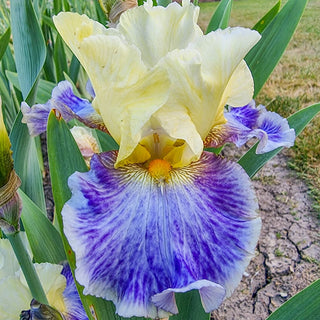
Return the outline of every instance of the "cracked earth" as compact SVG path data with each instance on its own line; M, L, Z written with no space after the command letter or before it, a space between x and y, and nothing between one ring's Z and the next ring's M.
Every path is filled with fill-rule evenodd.
M264 320L277 308L295 294L300 291L320 277L320 244L319 221L317 213L312 210L312 201L308 195L308 187L302 180L297 177L296 172L287 168L288 158L281 153L273 159L254 177L253 181L259 202L260 212L262 223L261 235L253 258L244 275L240 284L233 294L212 315L212 320Z

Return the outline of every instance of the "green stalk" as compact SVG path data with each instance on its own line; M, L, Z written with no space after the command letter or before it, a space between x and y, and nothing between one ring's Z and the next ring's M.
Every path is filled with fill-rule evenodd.
M11 244L24 275L32 295L36 300L43 304L48 304L46 296L44 292L38 276L35 269L30 257L28 253L20 236L20 232L16 232L18 233L6 235Z

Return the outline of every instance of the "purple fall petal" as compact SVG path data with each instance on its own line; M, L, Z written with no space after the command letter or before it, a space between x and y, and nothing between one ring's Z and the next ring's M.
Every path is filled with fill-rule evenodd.
M68 181L73 195L62 210L65 233L76 255L77 264L76 278L85 287L84 293L102 297L115 303L118 314L125 317L142 316L154 318L167 316L177 310L173 292L182 292L198 288L205 310L208 312L217 307L237 286L254 250L260 230L260 219L257 214L258 206L250 180L242 168L237 164L205 152L200 160L180 169L172 169L168 182L160 182L151 177L147 170L139 165L135 165L114 169L116 154L110 152L93 156L91 163L91 170L86 173L74 173Z
M66 279L66 287L63 293L64 299L64 301L66 305L67 310L67 314L65 316L67 320L88 320L88 318L84 309L81 302L75 283L72 274L69 264L65 264L61 273Z
M72 86L68 81L62 81L52 90L52 97L46 104L36 104L30 108L25 102L22 102L21 109L23 116L22 122L27 123L30 135L35 136L40 134L46 131L48 117L51 110L54 109L60 112L65 121L69 121L75 118L77 119L86 125L93 128L97 128L104 131L107 131L104 125L101 117L94 109L89 101L78 97L73 93Z
M295 135L294 129L290 129L287 120L274 112L267 111L265 107L261 105L256 107L253 99L248 105L241 107L229 107L224 113L227 123L216 128L211 131L207 140L206 147L219 147L227 142L231 142L240 147L253 137L258 138L260 141L257 148L257 154L264 153L274 150L279 147L290 147L294 145Z

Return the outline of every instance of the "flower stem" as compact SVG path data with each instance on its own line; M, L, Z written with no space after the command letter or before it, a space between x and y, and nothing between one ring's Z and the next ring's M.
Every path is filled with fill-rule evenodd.
M29 255L20 236L20 232L16 232L18 233L6 235L11 244L24 275L32 295L35 299L43 304L48 304L48 302L40 281L33 264Z

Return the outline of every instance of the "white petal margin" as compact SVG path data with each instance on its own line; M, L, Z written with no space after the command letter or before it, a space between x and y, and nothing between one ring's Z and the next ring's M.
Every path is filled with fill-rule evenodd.
M84 287L84 293L94 295L114 302L118 314L125 317L140 316L155 318L165 317L177 310L170 297L160 296L152 300L155 295L171 290L185 290L198 287L206 310L217 307L214 298L222 299L224 295L219 286L223 287L226 296L230 295L240 281L243 273L253 254L259 235L261 222L257 212L257 201L249 178L239 165L209 153L204 153L200 160L182 168L172 170L168 181L164 183L152 178L146 169L138 165L132 165L115 169L114 165L116 153L104 153L92 156L91 169L88 173L75 173L69 179L69 186L73 195L63 208L64 231L76 255L76 278Z
M178 309L176 305L174 293L182 293L190 291L195 289L199 290L200 298L205 311L205 312L209 313L213 310L218 308L224 299L226 293L224 287L218 284L205 280L201 280L194 282L183 288L172 288L164 290L162 293L157 294L152 297L152 301L158 306L163 309L169 310L174 314L178 313Z
M143 5L127 11L122 14L120 18L120 22L117 28L124 36L128 41L134 44L140 49L144 63L149 67L156 65L161 58L174 49L182 49L187 47L188 43L199 37L203 34L197 23L199 12L199 7L191 4L189 0L182 1L182 6L174 1L165 8L161 6L153 7L152 0L149 0Z

